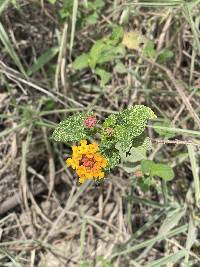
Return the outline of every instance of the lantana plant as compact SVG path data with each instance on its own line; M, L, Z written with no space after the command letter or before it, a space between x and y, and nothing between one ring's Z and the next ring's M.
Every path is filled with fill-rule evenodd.
M135 105L117 113L110 115L101 123L92 112L84 113L77 113L60 122L54 131L52 136L55 141L66 143L72 143L72 156L66 159L66 164L74 169L79 178L79 182L83 183L87 180L92 179L96 181L102 181L106 176L106 174L116 167L121 161L125 169L127 165L131 163L131 171L135 170L141 160L146 158L146 152L150 147L150 140L145 133L145 128L148 120L156 117L154 113L150 108L143 105Z

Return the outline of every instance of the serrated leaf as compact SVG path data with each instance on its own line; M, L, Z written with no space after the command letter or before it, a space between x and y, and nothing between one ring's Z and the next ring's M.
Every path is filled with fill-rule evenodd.
M107 165L106 170L108 170L112 169L117 166L120 160L120 156L118 151L114 148L113 149L109 149L105 147L101 147L101 149L100 150L102 155L106 158L108 162L108 167Z
M133 107L131 107L119 113L118 118L116 129L116 134L118 142L120 142L123 150L126 150L130 145L133 140L144 132L146 126L147 120L152 119L156 117L152 110L149 108L145 106L141 105L137 105Z
M156 117L152 110L149 108L145 106L141 105L137 105L133 107L131 107L121 112L116 115L109 116L105 121L103 125L106 133L106 128L112 128L114 132L113 137L111 138L106 135L107 134L103 132L103 136L102 138L103 142L114 143L120 143L121 150L123 151L127 151L127 150L131 145L135 138L139 136L144 132L146 125L148 119L151 119Z
M52 137L55 141L62 142L67 143L65 142L73 141L73 142L82 140L83 139L87 139L88 135L84 127L84 126L83 122L86 117L86 115L84 114L76 114L60 122L54 131Z
M73 63L73 68L76 70L83 70L81 69L85 68L89 66L89 55L85 53L83 53L83 54L77 57Z

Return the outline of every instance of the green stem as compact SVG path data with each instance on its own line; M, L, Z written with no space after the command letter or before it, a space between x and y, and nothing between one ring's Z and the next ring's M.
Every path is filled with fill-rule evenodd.
M165 180L162 180L161 183L162 187L162 191L164 199L164 204L167 205L168 203L168 193L167 184Z

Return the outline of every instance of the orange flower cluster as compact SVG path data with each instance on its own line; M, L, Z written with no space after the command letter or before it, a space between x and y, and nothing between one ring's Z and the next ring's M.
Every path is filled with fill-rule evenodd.
M73 167L71 168L75 169L79 177L79 182L82 183L87 180L90 179L100 179L104 178L105 173L101 170L107 166L107 161L99 152L99 145L95 142L91 144L87 144L87 140L83 140L80 142L80 146L72 146L72 158L68 158L66 161L67 165Z

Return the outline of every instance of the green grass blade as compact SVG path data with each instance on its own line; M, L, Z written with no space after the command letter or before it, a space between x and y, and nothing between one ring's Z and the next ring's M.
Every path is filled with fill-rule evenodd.
M71 55L74 41L75 32L76 24L77 15L78 7L78 0L74 0L73 6L72 21L71 35L70 42L70 53Z
M54 47L50 48L43 53L36 61L31 67L28 72L29 77L30 76L32 75L40 69L46 64L58 53L59 49L59 47Z
M12 132L16 131L16 130L21 128L26 125L27 122L23 121L25 122L23 122L12 128L8 129L6 129L0 133L0 138L2 138L2 137L7 135L11 133Z
M200 4L200 0L193 0L193 1L187 4L190 9L191 9L195 7L199 4Z
M164 127L155 125L151 126L150 125L147 127L151 128L158 129L168 132L183 134L189 135L200 136L200 131L189 130L187 129L176 128Z
M15 63L16 65L24 76L27 77L26 71L25 70L17 54L14 49L6 32L1 22L0 23L0 39L4 46L6 50Z
M174 211L170 213L169 212L166 218L161 226L159 230L159 234L161 235L165 235L177 225L182 217L185 215L185 209L178 209Z
M11 0L0 0L0 15L5 9L5 7L6 9Z
M156 1L146 0L142 0L135 2L135 1L130 3L131 2L128 2L132 5L134 4L137 5L149 7L161 7L165 6L168 7L173 6L171 7L176 6L181 6L179 5L184 4L184 1L182 0L172 0L164 1L160 0Z
M189 254L191 249L197 238L197 230L194 224L193 218L191 217L190 216L190 220L188 228L188 232L186 244L186 250L187 252L185 256L184 266L187 267L189 262Z
M164 239L165 239L166 236L171 237L177 235L181 233L183 233L187 230L188 224L181 226L175 229L166 235L158 235L155 237L151 239L145 241L121 251L113 253L111 256L111 258L114 258L118 256L128 254L138 250L152 245Z
M80 237L80 260L83 256L85 244L86 235L87 221L85 218L82 223Z
M167 217L166 218L162 224L159 230L158 235L162 236L166 236L179 222L182 217L183 217L185 213L185 209L177 209L175 210L167 213ZM144 255L148 255L147 254L151 249L154 245L154 242L147 247L146 248L140 255L138 259L144 257Z
M175 263L179 262L180 264L180 259L184 257L186 255L186 251L184 250L182 250L178 252L173 254L167 255L167 256L162 258L158 260L153 261L143 266L146 267L163 267L167 266L168 263Z
M189 24L190 24L194 39L194 40L196 44L196 50L197 48L199 55L200 53L200 47L199 34L199 30L197 28L193 19L192 11L191 10L187 4L186 3L183 7L183 9L185 16L186 20L188 20Z
M199 168L195 155L195 149L193 145L187 145L188 149L188 152L191 164L192 172L194 180L195 197L196 204L197 206L200 202L200 181L199 172Z
M169 211L169 208L162 210L157 215L157 213L148 219L148 221L139 229L134 233L133 234L129 240L127 241L122 245L121 244L121 248L122 248L126 249L125 248L128 244L134 241L146 231L150 229L158 219L162 216L167 212Z
M9 254L6 250L3 249L0 249L1 253L5 255L13 264L13 267L21 267L21 263L20 265L18 262L17 263L15 259L11 254L10 256L10 252Z

